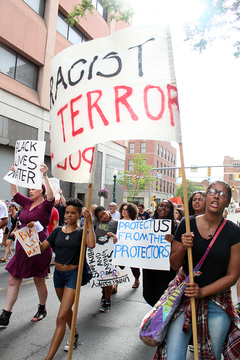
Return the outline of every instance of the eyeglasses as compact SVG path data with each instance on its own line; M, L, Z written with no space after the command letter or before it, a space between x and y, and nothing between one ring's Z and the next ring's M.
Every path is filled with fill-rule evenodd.
M114 207L116 205L109 205L109 207Z
M222 191L219 191L213 188L210 188L208 192L210 195L210 196L214 196L215 195L218 193L220 197L220 198L225 199L225 198L229 198L229 196L226 192Z

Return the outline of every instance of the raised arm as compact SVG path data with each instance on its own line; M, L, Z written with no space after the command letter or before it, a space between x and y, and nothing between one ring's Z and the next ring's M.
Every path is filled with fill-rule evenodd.
M84 213L84 217L88 227L89 231L86 241L87 246L91 248L94 248L96 244L96 238L93 226L92 215L91 213L87 208Z
M61 189L58 190L58 191L60 195L61 202L64 208L65 206L66 208L66 201L64 197Z
M46 191L47 199L48 201L52 201L54 198L54 193L47 176L48 167L44 164L42 164L40 169L43 173L43 177L44 183L46 187Z

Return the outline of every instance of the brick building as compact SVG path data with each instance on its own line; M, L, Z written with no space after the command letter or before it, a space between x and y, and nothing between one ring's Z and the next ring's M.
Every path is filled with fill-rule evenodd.
M232 196L233 200L239 201L240 183L240 160L237 160L232 157L228 156L224 157L223 165L230 165L226 167L224 167L224 171L223 180L229 184L232 188Z
M172 146L170 142L166 141L148 140L131 140L126 143L127 152L126 150L126 157L125 170L129 171L130 175L133 168L131 160L134 156L134 154L142 154L146 155L146 164L151 166L155 168L165 168L161 170L152 170L152 176L156 178L155 186L151 186L151 195L155 195L155 202L158 203L163 199L168 199L174 196L175 192L176 178L177 174L175 169L167 169L169 168L176 167L176 156L177 152L176 148ZM149 207L150 202L149 199L149 189L148 187L142 191L138 195L137 202L143 202L145 205L145 207ZM127 196L127 190L125 187L124 192L124 196ZM158 178L156 173L158 172Z
M50 169L49 126L49 98L50 88L49 84L51 59L61 51L73 44L107 36L116 31L129 26L129 24L114 21L108 23L108 12L102 5L102 0L96 0L92 1L95 7L92 16L88 11L86 15L87 19L82 19L71 28L65 21L68 14L73 10L73 6L78 4L80 0L1 0L0 5L1 20L0 25L0 156L0 174L1 180L13 162L14 147L17 140L46 140L46 152L45 161ZM113 179L109 180L109 173L113 172L115 167L120 167L124 170L125 154L125 148L118 144L113 142L105 147L101 146L97 163L95 190L108 183L111 190ZM87 190L87 184L77 184L62 182L61 186L66 197L73 196L81 198L85 203ZM9 198L9 184L2 180L0 190L0 198ZM93 202L99 202L99 197L94 197L97 191L93 191ZM26 194L27 190L23 188L22 193Z

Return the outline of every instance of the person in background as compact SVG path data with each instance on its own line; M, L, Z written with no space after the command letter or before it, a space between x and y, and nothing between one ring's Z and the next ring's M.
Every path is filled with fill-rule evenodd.
M38 254L29 258L21 245L17 240L15 254L6 266L6 269L9 273L9 283L5 306L0 318L0 326L7 326L12 312L12 309L18 297L21 283L23 278L34 277L34 282L37 289L39 300L39 304L37 312L33 317L31 321L35 322L43 319L47 314L45 306L48 294L48 290L45 278L49 271L50 262L52 256L52 252L50 248L42 254ZM10 183L10 191L15 201L23 207L22 211L19 218L21 224L20 228L27 226L30 228L33 226L35 221L39 221L43 227L43 230L38 233L39 238L41 242L49 235L47 229L51 216L52 209L54 204L54 194L48 179L47 174L48 169L46 165L42 163L40 170L43 174L43 182L42 189L29 189L29 197L24 196L18 192L16 185ZM47 195L45 200L44 198L45 192Z
M150 218L150 216L148 212L146 211L144 211L144 205L143 203L139 203L138 206L138 210L139 210L137 219L140 220L145 220Z
M196 300L196 310L198 345L199 356L203 359L210 359L221 360L221 353L225 359L239 359L240 353L240 320L233 305L231 295L231 287L236 283L240 273L240 227L228 220L219 234L200 269L200 276L194 277L194 283L187 282L182 299L169 324L165 339L158 349L154 359L185 360L189 341L192 334L192 326L190 306L190 301L193 296ZM190 216L190 224L191 232L187 234L184 218L180 223L174 237L170 259L171 267L179 272L174 282L172 289L186 279L189 273L187 248L192 248L193 268L198 263L204 254L212 238L223 221L223 212L225 207L229 205L231 198L231 187L223 181L217 181L209 185L205 197L206 208L205 213L199 216Z
M189 210L189 215L195 215L195 216L204 214L205 210L205 199L204 194L205 196L205 191L201 191L199 190L194 192L193 192L190 197L188 202Z
M17 206L15 202L10 202L8 205L9 210L10 214L11 226L8 235L6 243L6 247L4 257L1 259L0 260L2 262L6 262L8 258L8 254L12 256L11 245L12 243L15 239L14 232L15 232L17 228L18 212Z
M117 231L118 221L115 220L111 218L111 216L110 212L106 210L103 206L99 206L95 208L94 212L95 216L99 221L95 230L96 238L96 242L100 244L105 243L112 240L111 239L112 237L114 244L117 240L116 235L115 235ZM108 286L102 287L102 305L100 309L101 312L107 312L110 310L111 306L111 300L112 290L113 288L111 284L110 286Z
M174 212L174 218L177 222L181 222L179 221L184 217L184 213L183 209L179 208L180 207L175 207Z
M109 206L108 210L110 211L112 218L112 219L119 220L120 218L120 214L118 210L117 209L117 204L115 202L111 202L109 205Z
M72 307L74 303L76 285L77 281L80 252L82 240L83 229L78 227L78 220L81 214L82 206L81 200L72 198L66 201L65 215L66 221L66 225L62 227L56 227L47 239L40 244L41 252L46 251L50 246L54 247L56 255L54 277L54 285L57 296L60 302L59 310L56 323L56 327L48 354L45 360L52 360L64 337L67 323L71 330L72 317L73 316ZM95 246L95 237L91 214L89 210L85 210L85 218L89 231L86 241L86 245L92 248ZM73 346L73 350L77 347L79 340L79 335L77 329L75 329L75 336ZM64 348L65 352L69 350L69 340Z
M8 212L6 204L1 200L0 201L0 237L2 240L3 236L3 232L2 228L3 230L6 226L7 227L9 219L8 221Z
M164 292L168 286L169 282L176 276L176 271L171 268L170 267L170 271L149 269L143 269L143 296L147 303L154 306ZM173 242L173 236L177 227L177 223L174 219L174 208L172 202L169 200L162 200L158 205L154 213L154 219L168 219L172 220L171 223L171 234L166 234L165 239L171 243Z
M53 207L51 215L51 218L48 226L48 230L49 236L53 230L59 225L59 214L58 210L54 207Z
M58 220L59 226L64 226L64 217L65 213L66 201L64 197L61 189L58 190L58 191L60 195L60 199L55 200L55 204L54 206L57 210L59 214L59 222Z

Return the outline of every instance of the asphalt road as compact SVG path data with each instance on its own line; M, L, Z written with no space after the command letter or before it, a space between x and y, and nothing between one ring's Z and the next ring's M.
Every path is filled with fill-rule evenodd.
M139 326L144 315L149 311L150 307L143 299L141 286L137 289L132 289L133 278L131 276L131 283L120 284L118 293L112 296L112 307L109 313L99 313L100 306L101 290L98 288L91 288L89 284L81 288L80 301L78 310L77 327L79 332L82 345L78 346L73 352L72 360L152 360L155 352L155 348L148 347L139 340ZM59 304L53 286L52 273L47 281L49 291L49 295L47 303L47 317L41 321L33 324L30 320L37 310L38 300L36 289L32 279L25 279L21 286L19 297L14 307L9 326L5 328L0 328L0 360L44 360L47 354L55 328L56 317L58 312ZM4 307L8 282L8 274L4 263L0 263L0 309ZM67 330L64 340L59 349L54 359L58 360L67 359L67 353L62 350L69 336L69 330ZM187 360L194 360L194 354L188 353ZM234 287L233 290L234 304L236 301L236 292ZM0 248L0 256L3 257L3 248Z

